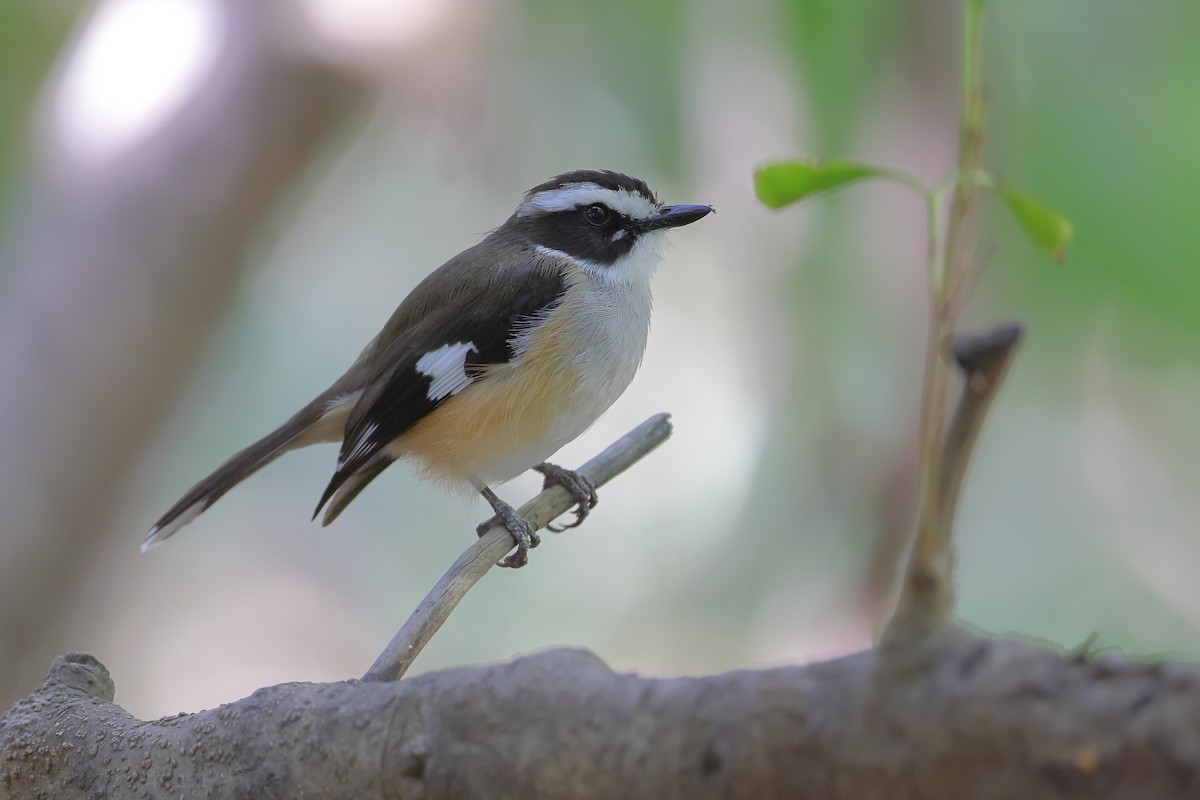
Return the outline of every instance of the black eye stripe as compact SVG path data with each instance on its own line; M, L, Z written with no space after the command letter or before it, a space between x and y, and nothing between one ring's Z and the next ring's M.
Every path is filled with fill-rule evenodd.
M600 202L592 201L568 209L513 218L513 232L535 245L563 252L575 258L602 265L613 264L626 255L638 240L636 221ZM587 210L598 205L607 213L607 220L600 225L587 220Z
M576 206L575 212L581 214L590 223L599 227L606 227L631 230L636 231L641 223L641 221L613 209L602 203L590 203L585 205ZM588 218L588 213L594 208L602 209L608 215L603 221L595 222Z

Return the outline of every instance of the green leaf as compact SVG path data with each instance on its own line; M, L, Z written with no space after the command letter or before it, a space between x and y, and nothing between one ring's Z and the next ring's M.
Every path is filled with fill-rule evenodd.
M1034 244L1058 261L1065 260L1067 247L1072 241L1074 234L1073 224L1066 216L1044 204L1035 198L999 185L997 190L1024 231Z
M813 195L834 189L855 181L872 177L893 177L890 173L873 166L843 161L817 161L813 160L770 164L757 170L755 174L755 188L757 196L762 203L771 208L778 209Z

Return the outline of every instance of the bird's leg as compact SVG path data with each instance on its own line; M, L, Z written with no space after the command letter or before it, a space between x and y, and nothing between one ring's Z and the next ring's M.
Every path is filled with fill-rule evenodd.
M499 562L498 566L518 568L528 563L528 549L540 545L540 539L531 523L519 515L513 507L502 500L489 488L485 485L480 487L480 492L496 512L495 516L477 526L477 535L482 536L492 527L497 524L503 524L516 542L517 549Z
M598 502L598 497L594 484L588 479L576 472L550 463L544 462L532 468L545 476L543 489L558 485L566 489L578 503L575 512L576 518L573 522L560 527L552 524L546 525L551 531L558 532L577 527L581 524Z

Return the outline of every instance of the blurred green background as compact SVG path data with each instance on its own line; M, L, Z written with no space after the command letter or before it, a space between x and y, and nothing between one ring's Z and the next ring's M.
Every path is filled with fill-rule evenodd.
M912 519L917 407L926 310L923 205L907 190L873 182L777 214L753 200L752 169L773 158L832 156L896 165L936 183L954 164L960 5L949 0L773 0L670 2L338 3L305 0L294 7L318 35L340 25L339 65L365 87L365 100L257 229L237 284L164 418L146 419L148 443L106 507L95 509L86 563L71 564L71 595L34 641L1 655L19 678L0 689L0 705L33 688L53 655L72 648L94 652L115 674L118 702L142 717L212 706L277 681L339 679L361 674L425 592L466 545L487 507L443 496L399 466L382 478L328 531L307 521L335 460L331 446L290 455L239 487L164 547L140 556L140 537L164 508L229 454L271 429L339 375L419 278L507 217L522 191L556 173L580 167L614 168L645 178L666 202L713 203L719 214L679 234L658 277L652 338L640 377L608 415L557 459L575 466L653 412L672 411L677 430L670 444L602 492L600 506L582 529L548 539L527 569L488 574L416 663L422 671L563 644L590 647L614 667L654 674L699 673L825 657L868 646L886 612ZM1001 0L988 7L984 36L990 122L984 163L1006 182L1069 214L1077 236L1065 265L1047 261L993 202L980 237L986 272L965 319L974 326L1019 316L1030 332L984 433L959 523L959 614L977 626L1075 645L1092 634L1141 655L1200 653L1200 499L1200 277L1194 191L1200 183L1200 5L1175 2ZM9 0L0 5L0 294L18 285L38 212L39 185L56 167L45 110L53 101L55 68L86 28L83 4ZM0 559L20 558L17 524L0 506ZM391 13L436 16L430 41L414 43L417 16L387 22ZM538 484L527 476L500 490L520 503ZM74 414L99 414L80 393ZM19 468L23 454L3 451L0 460ZM136 82L108 90L136 97Z

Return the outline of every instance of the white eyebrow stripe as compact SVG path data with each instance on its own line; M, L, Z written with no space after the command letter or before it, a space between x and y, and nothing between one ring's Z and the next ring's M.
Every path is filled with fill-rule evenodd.
M596 203L601 203L629 218L636 219L646 219L657 212L657 206L638 192L633 192L623 188L615 190L602 187L594 182L569 183L561 187L540 192L529 198L518 207L517 216L528 216L539 211L546 212L564 211Z

